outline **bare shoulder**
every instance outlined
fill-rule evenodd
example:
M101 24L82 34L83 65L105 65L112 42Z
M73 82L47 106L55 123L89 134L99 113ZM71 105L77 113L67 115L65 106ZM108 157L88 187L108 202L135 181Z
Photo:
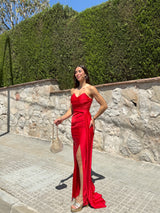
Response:
M71 92L71 94L72 96L75 90L75 88L72 88L70 92Z
M94 97L94 98L99 94L98 91L95 86L93 86L89 84L87 84L87 91L88 95L92 98Z
M89 89L91 94L94 95L98 93L98 91L95 86L89 85L88 89Z

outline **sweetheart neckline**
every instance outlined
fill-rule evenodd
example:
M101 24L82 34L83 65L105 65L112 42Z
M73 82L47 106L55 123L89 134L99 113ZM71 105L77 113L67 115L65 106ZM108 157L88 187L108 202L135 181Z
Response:
M78 98L82 95L85 94L88 98L92 100L91 96L90 98L85 92L83 93L82 93L78 96L77 97L75 93L71 94L74 95L75 95L76 98Z

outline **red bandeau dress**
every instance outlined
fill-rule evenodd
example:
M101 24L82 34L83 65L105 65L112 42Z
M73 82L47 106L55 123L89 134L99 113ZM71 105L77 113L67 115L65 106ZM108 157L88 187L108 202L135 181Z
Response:
M83 205L85 206L89 204L91 207L96 208L102 208L106 207L105 202L105 201L102 197L102 195L96 192L95 191L95 187L92 181L91 176L92 153L93 140L94 134L93 126L89 128L90 123L91 119L91 115L89 111L90 107L92 103L92 99L85 93L83 93L77 97L74 93L71 97L71 101L73 113L72 117L71 130L73 141L74 166L73 178L72 195L72 199L77 197L79 195L80 189L80 180L78 164L76 158L76 154L79 147L80 147L83 169Z

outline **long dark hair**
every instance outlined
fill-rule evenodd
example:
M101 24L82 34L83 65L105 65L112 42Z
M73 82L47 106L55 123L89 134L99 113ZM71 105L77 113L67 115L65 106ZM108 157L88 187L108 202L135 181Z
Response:
M80 65L75 68L76 69L78 67L82 68L84 71L86 75L86 83L90 83L89 78L88 72L87 68L83 65ZM74 84L74 88L80 87L79 86L79 81L76 79L75 74L75 69L74 72L74 76L73 74Z

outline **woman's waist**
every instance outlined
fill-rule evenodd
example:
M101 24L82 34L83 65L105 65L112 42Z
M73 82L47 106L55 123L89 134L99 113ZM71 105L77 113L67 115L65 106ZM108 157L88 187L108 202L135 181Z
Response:
M88 111L90 110L86 110L78 109L80 110L77 109L75 110L73 110L72 118L73 117L78 117L76 118L80 117L78 118L85 118L83 119L87 118L90 118L91 116L90 112Z
M91 115L89 111L84 111L80 110L82 111L74 111L72 117L72 121L71 119L72 126L79 125L85 126L86 122L88 123L91 119Z
M76 113L90 113L88 108L86 109L79 108L75 108L75 110L73 107L73 114Z

